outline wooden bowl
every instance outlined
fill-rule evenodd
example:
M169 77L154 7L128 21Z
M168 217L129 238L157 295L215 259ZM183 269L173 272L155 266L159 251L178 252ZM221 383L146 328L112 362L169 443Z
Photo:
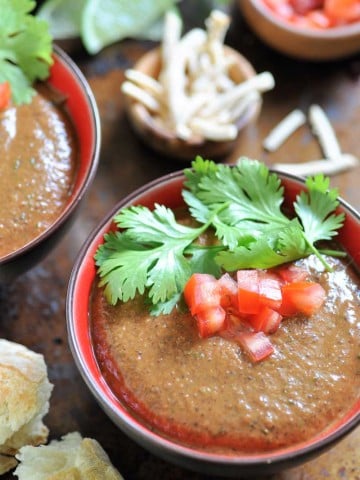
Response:
M245 128L248 124L256 119L261 109L261 101L254 103L248 107L246 111L240 118L237 123L238 137L231 141L214 141L206 140L201 137L197 136L185 141L177 137L173 131L161 128L146 108L141 103L129 98L125 95L125 108L132 126L143 142L161 154L174 158L187 161L192 160L198 155L214 159L224 156L231 152L238 140L241 130ZM255 70L246 58L232 48L225 46L225 54L233 58L234 63L230 71L230 76L237 84L256 75ZM156 48L148 52L140 58L133 68L154 78L158 77L161 67L161 58L160 49Z
M360 22L322 30L302 28L291 24L281 20L268 8L260 0L238 0L239 7L245 19L249 25L262 40L271 47L286 55L304 60L317 61L324 61L340 59L351 55L360 51Z

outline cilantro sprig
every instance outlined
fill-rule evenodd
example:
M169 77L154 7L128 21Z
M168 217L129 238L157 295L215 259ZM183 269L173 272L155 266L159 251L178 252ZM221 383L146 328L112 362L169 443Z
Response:
M193 272L210 273L218 277L222 271L233 271L244 268L268 268L314 254L330 269L316 245L319 241L332 239L344 222L344 214L336 213L338 191L329 187L329 179L319 174L306 180L307 191L300 192L294 204L295 218L290 218L283 213L284 190L279 177L259 161L243 158L233 167L197 157L190 168L184 170L185 177L183 198L197 226L191 227L177 222L173 211L162 205L155 204L153 211L143 206L132 206L121 210L113 219L120 230L105 235L104 242L98 249L95 255L101 285L109 302L114 305L119 301L126 302L138 293L147 297L153 314L169 313L181 296L185 284ZM199 237L211 229L217 240L214 245L204 245L198 241ZM327 250L328 254L341 255L341 252Z
M11 86L12 98L14 104L29 103L35 92L32 87L34 80L45 80L49 74L49 68L52 63L52 40L48 30L48 23L30 14L37 2L30 0L0 0L0 83L9 82Z

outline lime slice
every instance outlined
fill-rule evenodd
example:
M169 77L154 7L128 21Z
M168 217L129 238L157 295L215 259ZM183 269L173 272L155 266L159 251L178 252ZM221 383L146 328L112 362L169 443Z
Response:
M48 22L51 35L56 39L66 39L80 36L81 28L81 23L82 13L87 0L47 0L40 8L37 14L37 16Z
M176 0L87 0L83 12L81 29L83 42L89 53L94 54L98 52L106 46L127 37L136 37L141 35L162 16L168 9L172 7Z

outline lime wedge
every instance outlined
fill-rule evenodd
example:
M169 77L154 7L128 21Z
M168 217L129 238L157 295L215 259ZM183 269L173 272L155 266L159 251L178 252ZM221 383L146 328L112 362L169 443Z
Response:
M80 36L81 30L81 22L82 14L85 4L89 0L46 0L40 8L37 14L37 16L48 22L51 35L56 39L63 39L74 38Z
M167 10L173 6L176 0L87 0L83 11L81 28L82 38L85 47L89 53L94 54L98 52L106 46L127 37L138 37L159 19Z

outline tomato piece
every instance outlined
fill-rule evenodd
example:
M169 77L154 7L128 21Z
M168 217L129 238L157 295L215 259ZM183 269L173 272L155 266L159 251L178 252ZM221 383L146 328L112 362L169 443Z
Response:
M334 24L333 20L329 18L330 17L323 12L319 10L314 10L316 11L309 12L306 17L311 23L314 28L325 29L330 28L335 25Z
M221 305L225 308L233 308L237 310L238 306L238 300L237 302L238 293L238 289L237 282L227 273L223 274L217 282L220 295L220 301Z
M263 306L267 306L271 308L276 309L280 307L282 300L281 282L277 276L270 272L264 272L260 271L259 274L259 284L260 304Z
M238 270L237 273L238 299L238 309L241 314L254 314L259 312L260 308L259 277L259 272L256 270Z
M258 314L248 316L248 321L254 329L256 331L261 331L265 333L271 334L275 332L278 328L280 324L282 319L282 315L276 311L266 306L263 306Z
M236 314L230 313L227 310L225 319L222 330L218 332L220 336L227 339L232 339L240 332L246 331L247 332L252 331L250 324L242 317L241 317Z
M333 18L339 22L352 22L360 20L360 4L359 0L325 0L324 7L324 11L329 17Z
M296 315L300 313L299 311L292 301L291 296L286 295L286 293L284 296L284 290L283 292L283 297L281 306L277 309L278 313L283 317L291 317Z
M304 15L316 9L322 8L324 4L324 0L290 0L289 3L297 14Z
M220 306L220 294L218 290L216 277L208 274L195 273L190 278L186 284L184 290L184 295L185 301L190 310L191 314L194 315L203 310L206 310L212 307Z
M240 314L255 314L259 313L262 307L265 306L276 309L280 307L282 299L281 283L278 277L272 273L256 270L240 270L237 272L238 294L238 308Z
M233 339L238 343L253 362L258 362L266 358L274 352L274 348L269 339L263 332L239 332Z
M220 306L215 306L198 312L195 316L196 321L199 334L200 338L205 338L210 336L222 330L225 321L226 313L224 309Z
M0 110L4 110L5 109L10 105L11 95L11 88L9 82L5 82L0 84Z
M321 285L314 282L300 281L283 285L282 289L283 303L279 311L284 315L286 315L285 308L297 310L295 311L309 316L316 312L320 308L324 301L326 295L325 291ZM290 313L291 316L294 313Z
M265 4L271 10L277 15L283 18L284 19L290 19L293 14L293 9L289 4L287 0L263 0Z
M291 263L285 264L275 268L272 271L281 278L280 279L287 283L290 283L298 281L303 281L308 278L309 274L307 270L296 265Z

